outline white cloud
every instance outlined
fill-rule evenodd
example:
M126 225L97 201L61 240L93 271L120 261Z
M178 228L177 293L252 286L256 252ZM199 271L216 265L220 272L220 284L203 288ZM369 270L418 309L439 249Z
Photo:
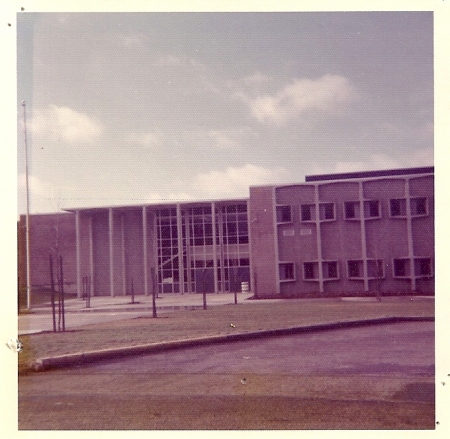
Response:
M61 208L60 203L59 194L51 184L32 175L29 175L28 179L30 204L29 207L31 213L56 212ZM18 194L20 195L18 201L18 210L21 214L26 211L26 175L24 173L18 175L17 183L18 185Z
M289 174L287 170L281 167L277 167L272 169L268 168L260 167L251 164L247 164L241 167L230 167L223 171L212 171L208 173L196 175L192 188L210 198L239 197L248 197L248 192L249 186L260 185L285 182L289 178Z
M185 192L171 192L164 196L160 193L153 192L146 198L146 202L152 204L171 202L184 201L191 200L195 199L191 195Z
M35 195L40 196L52 198L53 194L53 190L50 184L45 182L34 176L29 175L28 180L29 190L31 195ZM23 174L19 174L18 179L19 190L26 190L26 176L23 172Z
M136 144L148 148L159 147L163 146L164 142L164 137L161 131L157 130L153 132L141 133L128 133L125 137L125 141L129 143Z
M65 140L71 143L91 143L99 138L102 133L103 129L100 122L86 114L78 112L67 107L59 107L51 104L48 108L37 110L33 113L31 124L31 128L34 135L50 140Z
M209 148L212 145L222 149L232 150L241 148L245 146L250 142L258 138L258 134L248 127L244 126L233 129L215 129L202 131L188 132L186 134L186 138L193 139L202 145L206 144Z
M383 154L373 154L365 161L339 161L333 166L329 166L317 165L312 167L310 174L344 173L351 172L357 172L379 170L406 168L416 167L433 166L434 162L434 155L433 148L426 148L414 151L409 154L405 154L401 159L396 158Z
M334 75L325 75L315 80L307 79L297 79L293 83L286 86L274 95L266 95L251 99L246 99L253 117L261 123L272 123L278 125L282 125L292 120L309 117L313 114L318 113L335 113L351 102L356 98L357 94L354 88L345 77Z
M266 83L270 81L270 77L260 72L255 72L255 73L244 78L243 77L243 82L246 84L250 85L257 84Z

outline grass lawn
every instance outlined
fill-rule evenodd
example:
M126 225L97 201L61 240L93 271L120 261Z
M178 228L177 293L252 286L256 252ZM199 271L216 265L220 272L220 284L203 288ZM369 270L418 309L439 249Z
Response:
M364 302L341 301L337 302L310 302L294 300L286 300L286 302L260 303L215 306L205 310L182 311L164 314L154 319L149 312L149 318L140 318L88 325L64 332L55 333L51 332L21 336L24 349L19 355L19 373L28 372L30 363L35 359L66 354L160 342L209 336L231 334L308 325L384 317L434 317L434 301Z

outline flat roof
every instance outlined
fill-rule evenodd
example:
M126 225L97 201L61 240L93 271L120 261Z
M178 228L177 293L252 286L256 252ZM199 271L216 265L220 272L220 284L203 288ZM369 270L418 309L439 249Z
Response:
M353 179L373 178L380 177L398 176L420 174L434 174L434 166L430 167L405 168L399 169L383 170L369 171L355 172L345 173L329 174L315 175L305 176L305 182L324 181L334 180Z
M215 203L218 205L223 205L239 203L246 203L249 198L240 198L236 199L227 199L205 200L196 200L174 201L168 201L160 203L139 204L135 205L122 205L100 206L88 207L68 208L64 208L63 211L75 213L76 211L85 212L95 212L109 210L109 209L126 211L127 210L133 210L145 208L156 210L161 209L176 208L177 204L183 207L201 207Z

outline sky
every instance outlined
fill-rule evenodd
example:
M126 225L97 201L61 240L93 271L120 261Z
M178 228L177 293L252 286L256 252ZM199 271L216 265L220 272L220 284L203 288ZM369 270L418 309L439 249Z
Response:
M30 197L30 213L56 212L66 208L146 204L185 200L220 199L248 197L250 185L302 183L306 175L425 166L433 166L434 146L433 12L234 12L74 13L31 12L17 15L17 88L18 136L17 156L18 214L26 211L24 118L21 100L25 101Z

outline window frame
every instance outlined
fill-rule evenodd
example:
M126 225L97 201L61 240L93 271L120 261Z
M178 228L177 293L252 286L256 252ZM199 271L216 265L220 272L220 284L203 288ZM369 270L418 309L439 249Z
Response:
M347 278L350 280L363 280L364 278L364 260L362 259L350 259L346 261L347 273ZM351 270L350 264L357 263L358 270L358 274L356 275L351 275Z
M277 224L290 224L293 222L292 207L291 205L287 205L283 204L284 205L276 205L276 218ZM284 209L285 209L288 208L289 210L289 218L288 220L284 220ZM279 218L279 212L281 212L281 221Z
M367 259L367 275L368 279L384 279L385 277L385 264L383 259L379 259L371 258L372 259ZM371 262L373 262L377 263L381 262L381 264L382 272L380 276L378 275L371 275L369 264Z
M381 218L381 205L380 200L364 200L363 206L364 214L364 218L367 220L372 220ZM371 215L371 205L372 203L376 203L377 207L377 215Z
M406 205L406 198L402 197L404 198L393 198L389 199L389 210L390 218L404 218L407 216ZM393 202L398 202L399 204L398 208L399 213L394 215L393 210Z
M309 282L319 281L318 265L318 261L304 261L303 263L302 261L303 280ZM312 277L307 277L306 275L309 270L306 270L306 265L311 266L312 270Z
M335 203L333 202L320 202L319 205L319 218L320 222L325 222L336 221L336 210ZM327 210L326 206L330 206L331 204L333 212L333 217L331 218L326 218Z
M315 205L316 204L310 203L306 204L301 204L300 207L300 222L309 223L316 222ZM309 214L309 219L304 219L303 210L304 208L308 208Z
M323 279L324 281L328 281L339 280L340 278L339 264L337 260L326 260L322 261L322 271ZM328 275L329 270L328 268L328 264L335 264L336 272L336 276L332 277ZM325 271L326 273L327 271L327 276L325 276ZM327 269L324 268L327 267Z
M428 198L426 197L411 197L410 200L410 205L411 217L423 217L428 216L429 212L428 205ZM423 200L424 202L424 206L423 206L425 211L417 213L418 212L413 212L413 205L415 205L417 210L417 205L415 202L418 200Z
M352 221L356 221L360 220L360 202L358 201L345 201L343 204L344 219L347 220ZM353 210L354 216L348 216L348 206L353 206Z
M411 274L410 259L408 258L402 257L404 258L393 258L392 261L392 274L394 278L403 279L407 279L411 278ZM398 274L397 271L398 270L397 263L401 261L403 261L404 266L403 270L406 274Z
M416 278L427 279L433 278L434 276L434 272L433 259L430 257L414 257L414 274ZM427 261L429 265L429 273L421 273L423 272L418 273L417 270L417 263L419 263L422 261Z
M278 264L278 278L280 282L295 282L296 280L296 276L295 263L291 261L280 261ZM281 273L281 268L284 267L288 267L289 265L291 272L292 270L292 277L286 277L282 278Z

